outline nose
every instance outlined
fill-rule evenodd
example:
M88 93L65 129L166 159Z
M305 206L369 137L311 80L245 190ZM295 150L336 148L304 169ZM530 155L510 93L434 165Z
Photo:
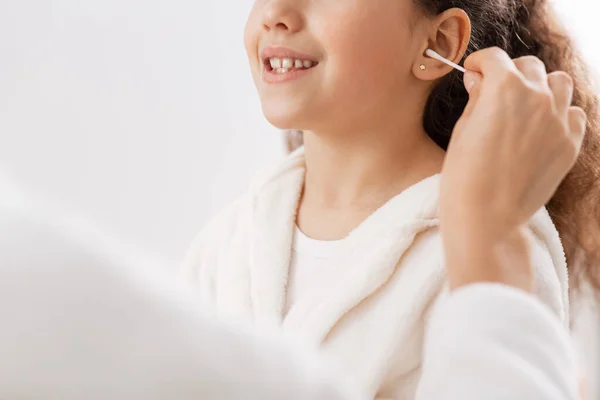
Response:
M296 5L293 4L299 2L296 0L273 0L268 3L264 10L263 25L264 30L269 31L278 31L288 33L294 33L299 31L302 27L302 16Z

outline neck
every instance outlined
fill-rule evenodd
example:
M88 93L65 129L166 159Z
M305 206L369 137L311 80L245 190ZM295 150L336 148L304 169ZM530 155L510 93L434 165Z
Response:
M370 129L345 130L338 135L326 134L316 131L308 131L304 132L305 158L307 167L303 201L320 207L336 209L367 208L379 206L409 186L427 177L440 172L444 157L444 153L426 134L422 128L420 120L400 127L397 125L393 128L378 127Z

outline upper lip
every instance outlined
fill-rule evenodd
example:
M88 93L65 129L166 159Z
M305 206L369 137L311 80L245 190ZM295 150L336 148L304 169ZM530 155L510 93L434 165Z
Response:
M298 60L317 62L317 61L314 57L298 51L288 48L280 46L268 46L263 49L260 53L260 57L264 62L272 58L281 58L279 59L288 58Z

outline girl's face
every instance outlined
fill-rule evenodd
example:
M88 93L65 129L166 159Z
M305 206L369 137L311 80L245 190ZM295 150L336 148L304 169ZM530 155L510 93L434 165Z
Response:
M427 46L426 34L419 34L420 11L411 0L256 0L245 30L245 43L254 80L258 90L265 116L274 125L282 129L318 130L339 127L348 121L357 123L402 110L405 102L414 102L415 86L418 82L413 72L416 55L423 52Z

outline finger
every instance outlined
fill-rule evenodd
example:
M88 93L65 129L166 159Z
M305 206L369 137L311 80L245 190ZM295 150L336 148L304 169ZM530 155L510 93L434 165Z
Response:
M476 72L467 71L463 77L464 84L469 94L469 100L462 115L464 117L469 117L472 113L475 106L478 101L480 95L482 82L482 75Z
M505 72L510 71L517 71L516 67L506 52L497 47L492 47L475 52L468 56L463 66L468 70L481 73L484 78L504 75Z
M547 88L548 84L547 74L545 65L539 58L532 56L524 56L514 60L514 63L517 68L528 81L540 87Z
M566 117L572 103L573 95L573 80L570 75L562 71L550 73L547 78L550 89L554 96L557 111L561 117Z
M568 121L569 125L570 137L574 140L578 150L580 149L584 139L586 131L587 123L587 116L584 110L579 107L570 107L568 110Z
M464 75L463 76L463 82L467 91L467 92L471 93L472 90L475 86L480 84L483 78L483 76L479 73L472 71L466 71Z

